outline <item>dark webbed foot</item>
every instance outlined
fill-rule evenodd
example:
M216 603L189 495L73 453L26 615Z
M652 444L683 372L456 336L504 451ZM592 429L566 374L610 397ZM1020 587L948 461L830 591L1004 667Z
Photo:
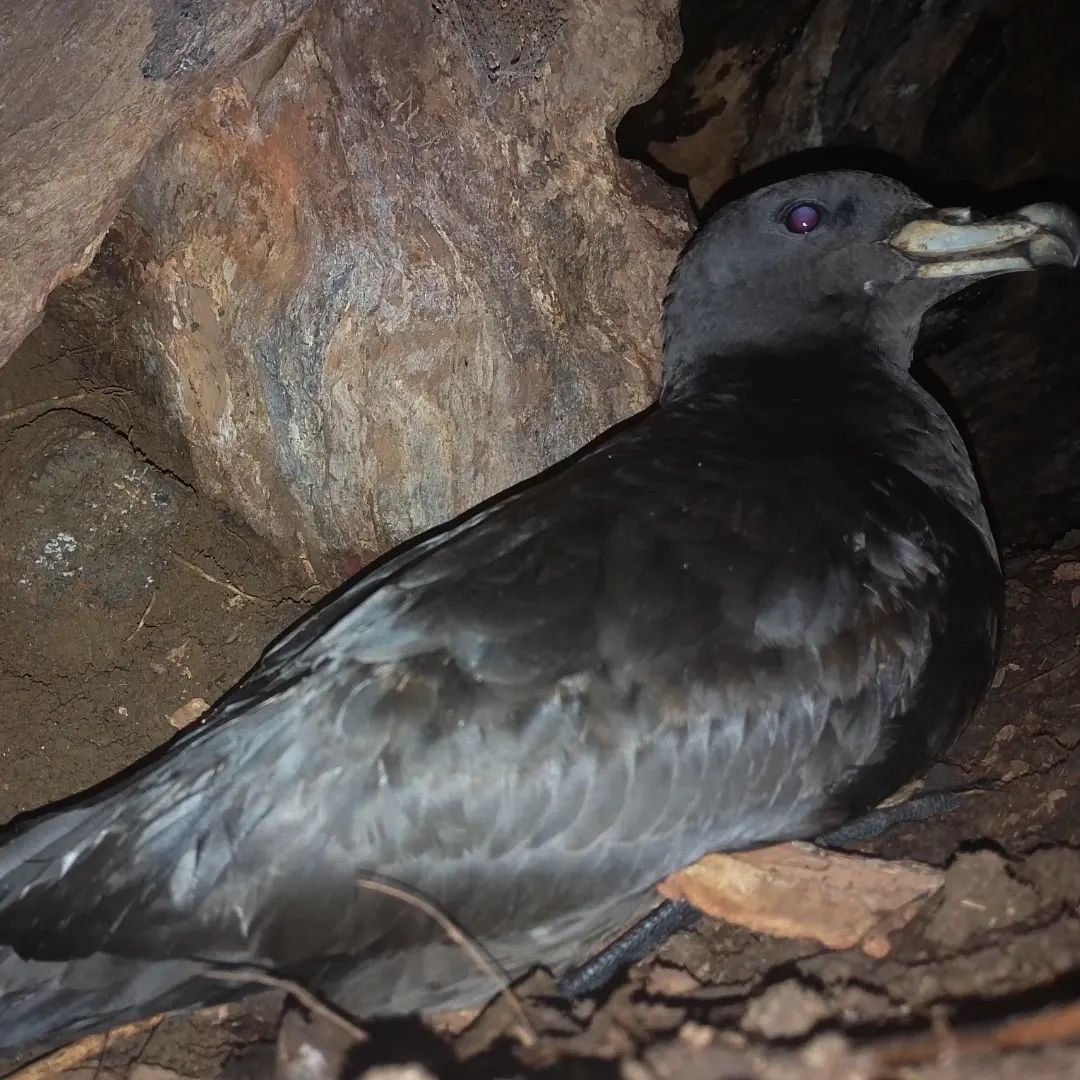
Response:
M665 901L613 942L582 965L565 973L558 982L559 991L567 998L572 999L585 996L602 988L619 972L642 959L676 933L694 926L702 914L685 901ZM880 807L818 838L817 842L823 846L833 848L879 836L897 825L924 821L949 813L958 807L967 796L979 789L930 792L891 806Z

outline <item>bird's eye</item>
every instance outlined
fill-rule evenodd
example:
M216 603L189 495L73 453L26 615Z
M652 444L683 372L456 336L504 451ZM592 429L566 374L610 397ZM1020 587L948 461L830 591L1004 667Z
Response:
M785 215L784 222L788 232L799 234L806 234L817 228L821 220L821 213L815 206L808 204L798 204L790 209Z

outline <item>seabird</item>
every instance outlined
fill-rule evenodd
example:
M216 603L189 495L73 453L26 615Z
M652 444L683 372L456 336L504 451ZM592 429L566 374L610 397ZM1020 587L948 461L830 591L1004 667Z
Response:
M541 963L560 972L647 909L656 882L706 853L815 836L864 812L924 768L968 720L993 670L1002 587L997 553L966 449L947 413L910 375L913 342L926 309L975 280L1049 264L1076 265L1080 221L1065 208L1041 203L989 221L959 209L936 210L898 182L851 171L811 174L770 186L724 207L688 245L671 279L663 323L662 388L658 403L552 470L408 546L349 583L280 638L195 729L106 786L14 825L0 843L0 1046L7 1053L161 1012L207 1005L254 989L207 976L207 970L257 967L301 982L360 1018L450 1008L489 996L489 979L422 911L361 886L372 877L400 883L441 906L513 975Z

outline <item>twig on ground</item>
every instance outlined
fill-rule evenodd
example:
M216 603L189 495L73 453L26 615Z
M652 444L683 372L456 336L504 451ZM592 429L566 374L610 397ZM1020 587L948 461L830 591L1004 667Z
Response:
M425 914L438 924L449 938L462 949L482 972L490 977L511 1010L517 1018L521 1026L521 1043L526 1046L535 1046L540 1039L529 1019L522 1003L512 988L506 975L480 945L435 904L422 895L403 886L373 878L360 878L358 884L363 888L382 893L410 904Z
M203 974L216 980L237 983L254 983L285 992L296 998L309 1011L342 1030L360 1045L368 1040L368 1034L341 1011L323 1001L300 983L292 979L276 975L257 967L208 967Z
M992 1028L973 1031L952 1031L946 1036L935 1030L925 1035L903 1040L876 1050L876 1058L881 1065L892 1067L922 1064L936 1060L943 1053L971 1054L1008 1051L1040 1047L1048 1044L1080 1040L1080 1001L1009 1019Z
M245 592L230 582L214 577L195 564L174 551L173 556L183 565L211 583L225 589L236 596L250 601L262 603L271 602L264 598Z
M1080 653L1055 664L1048 669L1003 689L1002 694L1007 695L1023 689L1029 691L1049 689L1069 680L1080 671Z
M156 600L157 589L155 589L136 626L124 641L130 642L144 626L147 618Z

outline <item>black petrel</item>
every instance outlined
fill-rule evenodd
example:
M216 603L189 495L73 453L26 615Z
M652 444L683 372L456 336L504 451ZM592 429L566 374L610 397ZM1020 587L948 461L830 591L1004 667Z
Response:
M987 221L959 209L936 210L897 182L862 172L827 172L775 184L725 207L693 239L673 272L664 315L662 388L658 404L531 483L490 502L358 576L284 635L194 731L101 789L15 824L0 842L0 1049L11 1051L161 1012L205 1005L253 989L206 976L207 969L253 966L300 981L359 1017L455 1007L490 995L490 982L423 912L358 884L373 876L400 883L439 904L513 975L540 963L561 971L650 905L654 883L706 853L817 835L862 813L924 768L967 721L992 671L1002 589L997 554L967 452L948 415L909 374L913 343L926 309L974 280L1048 264L1075 265L1080 225L1068 210L1044 203Z

